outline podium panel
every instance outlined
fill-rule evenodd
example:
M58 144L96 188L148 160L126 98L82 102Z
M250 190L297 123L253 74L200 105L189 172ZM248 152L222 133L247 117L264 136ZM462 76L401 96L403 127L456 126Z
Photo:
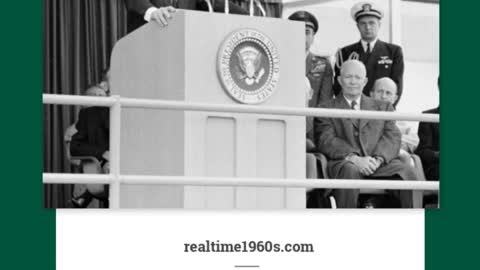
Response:
M269 38L265 43L275 47L278 58L278 80L271 95L256 106L278 106L305 107L304 74L304 24L285 20L178 10L168 27L162 28L154 23L147 24L120 40L114 48L111 61L112 93L126 97L175 100L219 104L240 104L225 90L221 80L219 66L220 51L231 34L243 29L252 29ZM188 176L287 178L305 178L305 118L275 115L158 110L136 108L123 108L121 127L121 174ZM260 209L305 208L305 189L299 188L213 187L199 186L121 185L121 207L126 208L166 207L171 208ZM246 60L255 49L248 48L236 54L244 53ZM273 73L271 69L266 69L265 76ZM252 80L245 79L247 84L254 84ZM257 83L262 77L262 73L256 77Z

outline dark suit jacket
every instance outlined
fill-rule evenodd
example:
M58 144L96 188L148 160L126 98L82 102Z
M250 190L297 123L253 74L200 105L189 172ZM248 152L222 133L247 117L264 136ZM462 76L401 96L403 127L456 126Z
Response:
M420 141L418 146L416 150L416 154L420 156L425 173L427 179L432 180L439 180L439 170L440 134L440 130L439 123L431 123L421 122L419 125L418 134ZM422 113L428 113L439 114L439 107L438 108L427 110Z
M76 127L78 131L72 138L70 149L72 156L93 156L101 161L103 153L109 149L109 108L103 107L89 107L80 110L79 117Z
M308 53L306 60L306 75L310 83L313 90L313 95L309 102L308 106L314 108L318 107L322 102L325 102L333 98L333 92L332 88L333 80L333 70L331 65L328 59L324 57L319 56L312 53ZM313 121L313 117L307 117L307 138L314 142Z
M403 55L401 47L394 44L384 42L378 39L372 51L368 57L365 52L360 41L358 42L340 49L337 53L335 69L334 91L337 96L341 91L341 87L339 84L337 79L340 73L340 69L343 62L358 56L358 59L365 64L367 71L368 82L363 91L364 95L369 95L375 81L376 80L383 77L389 77L398 85L398 95L397 104L403 91L403 84L404 64Z
M401 134L394 121L388 120L349 119L335 118L315 118L315 127L318 149L329 159L328 166L330 177L335 178L344 165L349 162L344 159L352 153L362 156L379 156L383 158L385 162L371 177L389 177L394 175L398 175L405 179L415 179L415 175L410 171L406 171L404 165L397 157L401 144ZM393 106L387 102L378 101L363 95L360 106L361 110L382 111L393 111ZM350 109L348 103L341 94L338 97L323 104L321 107L337 109Z
M208 11L208 6L204 0L124 0L126 7L128 11L127 16L127 25L128 33L136 29L146 23L144 19L144 15L147 9L151 7L159 7L174 6L175 8L191 10L201 10ZM235 14L248 14L245 10L237 5L230 3L229 8L230 13ZM224 1L217 0L215 1L211 1L215 12L224 12Z

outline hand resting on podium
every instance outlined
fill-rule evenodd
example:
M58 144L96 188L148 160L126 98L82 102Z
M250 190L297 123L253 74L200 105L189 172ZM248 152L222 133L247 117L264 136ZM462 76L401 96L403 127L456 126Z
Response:
M176 9L193 10L206 11L225 12L225 1L221 1L191 0L187 1L169 0L124 0L125 6L128 12L127 15L127 28L129 33L146 23L152 20L157 22L162 27L166 27L176 11ZM228 7L229 14L248 14L247 11L235 3L229 2Z
M152 20L157 22L160 26L164 27L168 26L168 21L172 19L173 15L176 11L175 7L170 6L166 6L168 7L163 7L155 8L157 7L152 7L147 10L145 14L145 18L148 22Z

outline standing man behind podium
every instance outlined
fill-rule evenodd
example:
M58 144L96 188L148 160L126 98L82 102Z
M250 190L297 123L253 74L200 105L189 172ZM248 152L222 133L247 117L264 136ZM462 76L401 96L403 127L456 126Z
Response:
M399 101L401 97L403 88L403 83L404 63L402 50L400 46L382 41L378 39L378 34L383 16L383 12L378 5L371 2L361 2L352 6L351 15L356 22L361 38L359 42L344 47L337 52L335 70L334 91L336 96L340 93L341 87L337 79L340 74L340 70L343 62L350 60L359 60L366 66L368 81L363 91L364 94L368 96L373 87L373 83L378 79L384 77L389 77L394 81L398 88L397 95L399 96L393 105L395 106Z
M124 0L126 6L128 11L127 18L127 26L128 32L131 32L149 21L154 20L164 27L168 25L168 21L172 18L177 8L191 10L201 10L208 11L209 2L210 2L214 11L219 12L224 12L225 4L223 0L213 0L209 1L203 0ZM244 9L230 2L229 5L229 13L236 14L249 14Z

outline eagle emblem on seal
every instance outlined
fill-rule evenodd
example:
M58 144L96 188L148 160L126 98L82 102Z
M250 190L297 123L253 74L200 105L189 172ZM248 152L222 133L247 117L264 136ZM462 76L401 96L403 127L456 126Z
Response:
M279 54L276 46L273 40L261 32L255 29L245 28L234 31L229 34L220 46L217 57L217 73L221 84L226 92L236 101L240 103L251 104L259 104L270 98L274 93L280 78L280 66Z
M265 69L261 67L262 55L260 51L251 46L247 46L238 51L236 55L238 57L239 67L237 74L238 79L242 80L248 85L258 84L265 73Z

